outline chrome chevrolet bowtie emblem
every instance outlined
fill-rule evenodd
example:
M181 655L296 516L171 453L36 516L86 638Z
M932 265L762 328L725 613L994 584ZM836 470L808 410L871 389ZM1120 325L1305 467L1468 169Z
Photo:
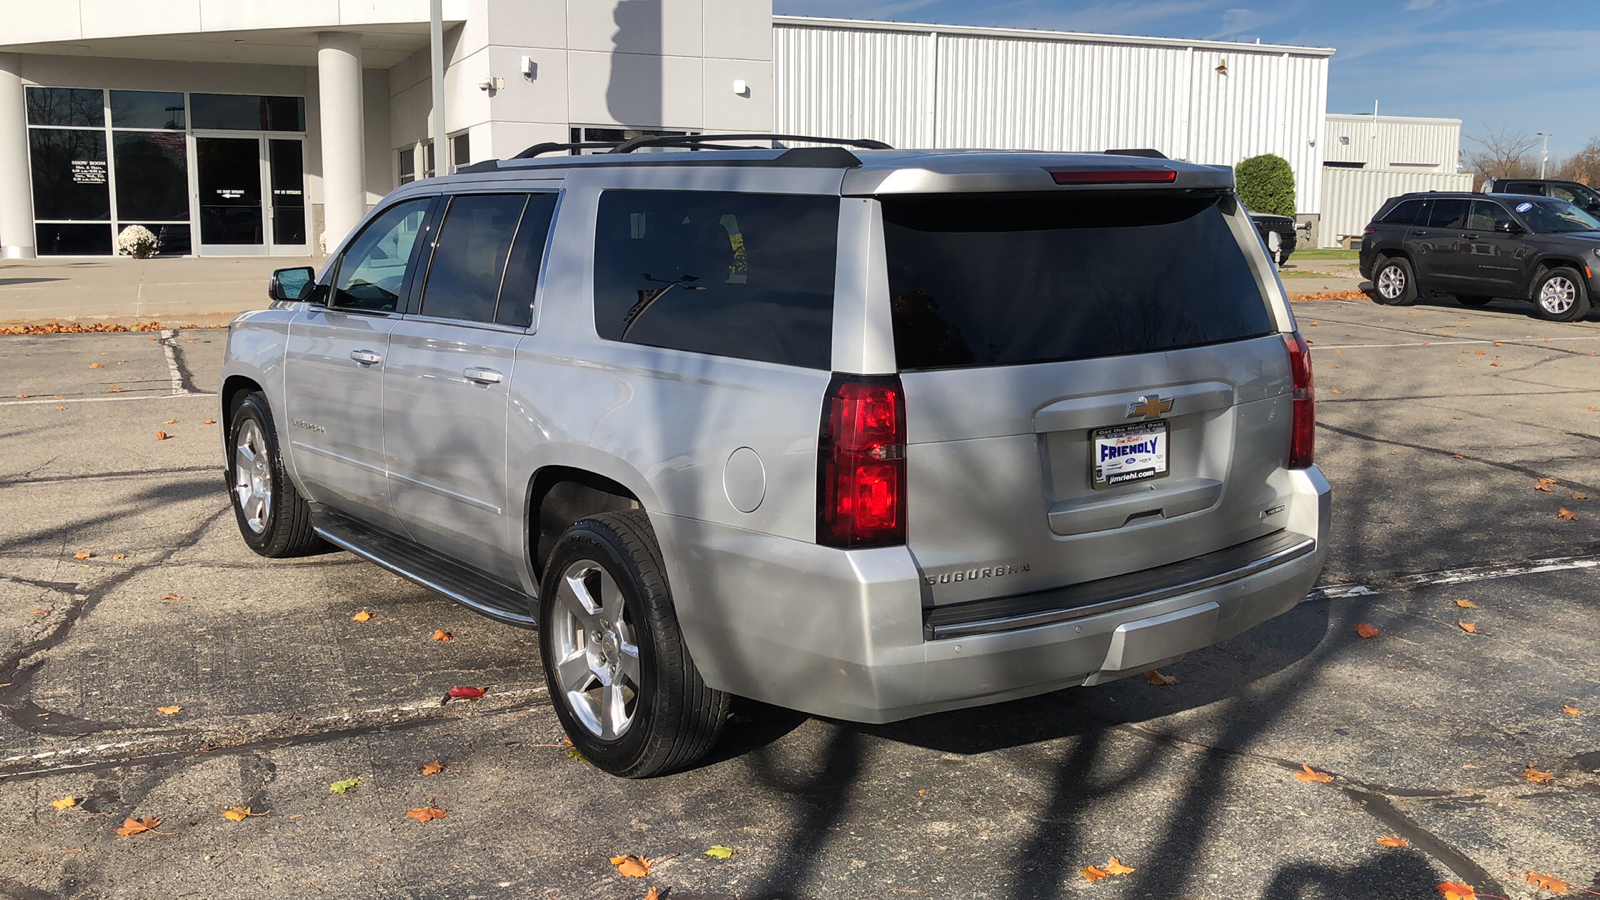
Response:
M1139 398L1138 402L1128 404L1126 418L1138 418L1153 419L1171 410L1174 404L1173 399L1162 400L1159 395L1154 394Z

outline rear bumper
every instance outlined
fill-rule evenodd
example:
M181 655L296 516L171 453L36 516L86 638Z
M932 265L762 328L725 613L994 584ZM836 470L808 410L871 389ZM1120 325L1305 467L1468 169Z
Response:
M1146 669L1233 636L1294 607L1307 593L1322 569L1329 518L1330 487L1318 469L1287 471L1291 496L1288 530L1315 541L1313 549L1272 565L1242 568L1238 578L1206 580L1202 586L1132 606L1047 624L939 640L926 640L919 571L905 547L845 552L675 517L653 517L668 565L678 617L694 661L710 687L838 720L878 723L1018 698L1071 686L1104 682Z

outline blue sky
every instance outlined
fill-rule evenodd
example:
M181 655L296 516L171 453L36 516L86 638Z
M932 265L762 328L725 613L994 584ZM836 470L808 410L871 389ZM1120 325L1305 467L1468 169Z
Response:
M1574 153L1600 132L1600 4L1589 0L1140 0L774 0L775 13L1244 41L1336 48L1330 63L1328 112L1370 112L1376 99L1381 113L1461 118L1465 136L1502 128L1555 132L1550 145L1552 158Z

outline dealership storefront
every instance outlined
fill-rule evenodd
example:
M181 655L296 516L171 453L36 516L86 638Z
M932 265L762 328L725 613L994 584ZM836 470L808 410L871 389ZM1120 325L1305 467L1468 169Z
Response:
M159 254L303 255L309 252L305 169L306 99L297 97L27 86L25 90L36 252L40 255L110 255L117 235L130 225L141 225L157 236Z

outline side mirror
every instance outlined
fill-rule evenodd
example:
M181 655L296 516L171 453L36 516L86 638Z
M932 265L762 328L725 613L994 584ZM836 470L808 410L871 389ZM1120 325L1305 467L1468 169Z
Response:
M315 279L315 271L310 267L298 267L277 270L272 273L269 283L269 296L272 300L293 302L305 299Z
M1495 226L1495 230L1500 233L1511 234L1520 234L1524 232L1524 229L1516 223L1511 221L1498 221Z

